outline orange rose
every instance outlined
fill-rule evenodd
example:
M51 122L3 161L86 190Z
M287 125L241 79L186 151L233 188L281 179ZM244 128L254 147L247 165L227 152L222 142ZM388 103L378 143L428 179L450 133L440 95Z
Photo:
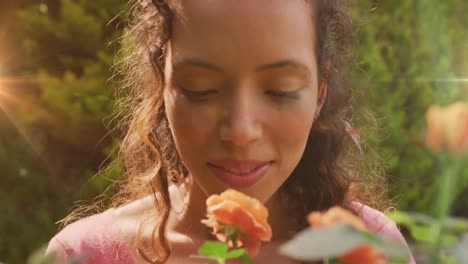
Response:
M308 215L307 220L312 228L325 226L342 222L348 223L358 230L363 231L368 231L366 226L360 218L349 211L338 206L335 206L324 212L313 212ZM385 263L385 256L371 245L363 245L355 248L338 258L344 263L349 264L381 264Z
M229 225L236 226L243 235L239 239L241 243L247 250L250 256L254 257L257 253L261 240L266 242L271 240L272 232L271 228L267 221L268 215L268 210L258 200L251 198L240 192L230 189L219 195L213 195L208 198L206 202L208 219L201 222L213 229L215 234L222 230ZM217 237L223 239L222 235Z
M364 245L354 248L351 252L347 253L339 258L343 263L348 264L384 264L385 262L385 258L380 251L379 251L372 246L368 245Z
M456 152L465 151L468 149L468 104L465 102L458 102L444 108L437 106L431 106L426 113L426 118L428 126L426 140L429 147L435 151L439 151L445 148Z

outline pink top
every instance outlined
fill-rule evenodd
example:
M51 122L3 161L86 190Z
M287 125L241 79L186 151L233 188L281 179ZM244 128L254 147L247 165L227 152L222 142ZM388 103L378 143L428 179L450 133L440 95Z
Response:
M114 213L114 209L110 209L104 212L80 220L67 226L52 239L49 244L46 253L47 254L54 252L59 259L65 260L72 256L87 252L91 255L80 263L82 264L109 264L113 263L126 264L135 264L136 262L116 223L117 217ZM359 214L369 229L375 232L383 234L406 245L405 240L395 223L384 214L377 210L367 206L362 206L359 211ZM412 256L408 264L415 264L415 262Z

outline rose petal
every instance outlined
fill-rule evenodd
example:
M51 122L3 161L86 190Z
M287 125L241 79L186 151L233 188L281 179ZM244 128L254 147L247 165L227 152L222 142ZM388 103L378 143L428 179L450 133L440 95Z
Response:
M257 240L268 241L271 239L271 229L269 225L265 225L257 222L253 216L248 212L229 201L222 202L223 203L211 208L211 211L216 218L221 222L227 224L232 224L237 226L241 231L245 235L253 240Z

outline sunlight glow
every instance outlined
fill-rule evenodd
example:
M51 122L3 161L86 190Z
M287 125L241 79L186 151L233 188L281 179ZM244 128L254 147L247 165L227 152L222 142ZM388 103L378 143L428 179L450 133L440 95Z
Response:
M25 128L20 124L17 121L12 112L4 101L3 99L7 98L11 101L17 101L17 99L13 97L8 97L8 94L2 93L0 93L1 98L0 99L0 114L3 114L10 122L16 129L18 132L22 137L30 146L33 151L37 154L40 154L39 150L35 145L31 138L27 133ZM0 92L2 92L1 89Z
M23 138L29 144L31 148L36 154L40 153L38 148L34 143L32 137L28 135L26 127L20 123L15 115L17 115L19 109L29 111L33 111L37 114L37 111L41 111L38 106L34 106L18 96L12 91L16 84L20 84L31 83L31 80L27 80L23 78L0 78L0 114L4 115L11 124L15 127L18 132Z

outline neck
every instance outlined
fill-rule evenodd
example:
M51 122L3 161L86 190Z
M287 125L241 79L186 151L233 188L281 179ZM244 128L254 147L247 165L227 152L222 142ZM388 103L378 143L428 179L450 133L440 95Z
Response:
M187 180L179 189L180 195L179 193L180 198L174 199L173 204L176 219L173 229L176 233L183 234L193 239L191 240L205 240L212 239L213 237L206 226L201 223L201 220L206 217L206 204L205 202L208 197L193 180L189 176Z
M278 191L264 204L267 208L269 213L269 217L268 222L270 223L273 233L272 240L276 240L283 239L291 237L295 231L293 223L290 218L283 205L280 199Z

